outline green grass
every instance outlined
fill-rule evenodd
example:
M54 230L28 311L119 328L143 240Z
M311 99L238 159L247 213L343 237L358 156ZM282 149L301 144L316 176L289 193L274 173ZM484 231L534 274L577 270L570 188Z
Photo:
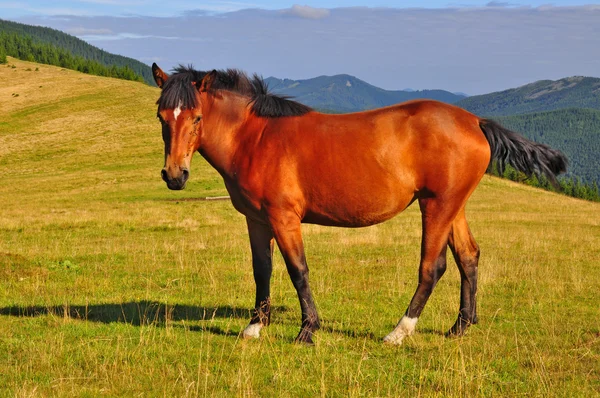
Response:
M0 396L439 396L592 396L600 394L600 319L598 311L600 284L600 206L486 176L467 207L471 228L481 247L479 306L480 321L462 338L445 338L442 334L452 325L458 310L460 277L449 256L449 269L435 290L417 326L417 333L399 347L383 346L382 339L400 319L416 287L420 237L420 216L416 206L387 223L359 230L304 226L312 288L324 323L312 348L292 344L300 323L299 304L280 255L276 254L272 287L274 310L271 326L263 330L260 341L244 341L240 337L255 298L245 221L227 201L184 201L189 198L226 194L217 173L198 156L194 160L188 190L177 192L168 191L158 176L164 158L154 102L160 91L137 83L95 77L10 59L17 69L0 68L0 108L4 111L0 135ZM25 71L38 66L39 73Z

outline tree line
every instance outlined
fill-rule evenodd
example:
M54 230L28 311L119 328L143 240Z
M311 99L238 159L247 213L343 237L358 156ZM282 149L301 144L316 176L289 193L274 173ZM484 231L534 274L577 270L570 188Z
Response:
M7 56L27 61L57 66L78 71L89 74L142 82L145 80L141 76L137 74L128 66L106 66L94 60L86 59L81 56L74 55L62 48L46 43L39 43L33 40L32 36L25 36L14 33L0 32L0 63L7 63Z
M499 170L497 163L494 162L488 170L488 174L492 175L546 190L563 194L572 197L596 202L600 202L600 190L598 185L595 180L591 183L586 183L576 176L562 176L557 179L558 186L554 186L545 176L539 176L533 175L529 177L522 172L518 171L509 165L506 165L503 170Z

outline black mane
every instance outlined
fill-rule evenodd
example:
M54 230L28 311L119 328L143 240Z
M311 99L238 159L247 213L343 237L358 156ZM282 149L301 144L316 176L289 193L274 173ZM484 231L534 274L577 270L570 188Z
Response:
M211 88L215 90L225 90L238 93L249 98L252 112L257 116L272 118L290 116L301 116L313 110L309 106L290 100L289 97L275 95L268 92L268 87L262 78L255 73L251 79L242 71L235 69L217 70L217 76ZM191 66L187 67L180 65L167 80L164 85L160 96L157 102L159 109L173 109L178 107L193 108L197 105L195 87L192 83L199 84L208 72L194 70Z

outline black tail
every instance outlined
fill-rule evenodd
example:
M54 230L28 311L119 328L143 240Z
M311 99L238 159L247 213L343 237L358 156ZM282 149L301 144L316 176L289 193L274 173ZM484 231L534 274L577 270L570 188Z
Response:
M544 144L536 143L529 140L520 135L505 128L493 121L488 119L481 119L479 123L480 127L489 143L491 150L491 156L490 167L495 160L500 174L504 171L506 164L510 165L518 171L522 172L530 177L534 174L539 176L544 175L555 187L559 186L556 180L557 175L565 172L567 167L568 161L566 157L563 153Z

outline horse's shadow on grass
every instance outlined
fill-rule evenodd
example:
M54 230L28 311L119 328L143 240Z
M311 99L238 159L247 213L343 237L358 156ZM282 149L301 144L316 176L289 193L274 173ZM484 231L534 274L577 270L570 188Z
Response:
M225 335L237 334L230 330L225 330L211 322L218 319L250 319L253 310L245 308L239 308L230 306L208 307L185 305L173 305L152 301L139 301L137 302L79 305L29 306L14 306L0 308L0 315L19 317L34 317L46 315L108 324L113 323L126 323L134 326L151 325L162 327L174 322L173 326L180 327L185 327L192 331L208 331L214 334ZM275 307L274 310L281 311L286 311L286 307ZM195 322L191 325L181 325L182 321ZM203 321L199 326L196 321Z
M176 304L172 305L154 301L139 301L137 302L80 305L28 306L13 306L0 308L0 316L27 317L33 317L51 315L56 317L95 322L107 324L114 323L121 323L136 326L149 326L164 327L168 325L178 328L184 328L193 332L207 332L218 335L237 335L239 331L232 330L228 327L223 328L223 322L212 322L217 320L236 319L250 319L253 309L228 306L208 307ZM321 326L321 331L342 335L353 338L364 338L372 340L379 339L373 332L364 330L356 330L334 327L326 324ZM441 331L426 328L420 330L419 333L444 335ZM280 306L275 306L271 309L277 313L289 311L288 307Z

